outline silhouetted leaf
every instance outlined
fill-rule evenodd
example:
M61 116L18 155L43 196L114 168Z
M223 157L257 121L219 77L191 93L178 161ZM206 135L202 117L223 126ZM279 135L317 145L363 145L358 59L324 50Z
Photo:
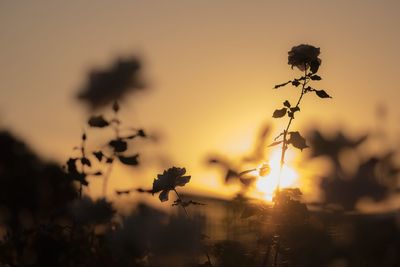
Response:
M91 163L89 159L85 157L82 157L81 159L81 163L84 165L86 165L90 167L91 165Z
M225 177L225 182L227 182L233 178L235 178L239 177L239 174L235 171L231 169L228 169L226 174Z
M67 172L70 173L77 173L78 171L76 165L76 161L79 159L75 158L69 158L66 164L67 164Z
M102 159L104 155L102 151L95 151L97 152L93 152L93 155L99 160L97 161L102 161Z
M111 158L107 158L106 163L109 164L113 163L113 160L115 159Z
M139 164L138 159L139 155L137 153L136 155L130 156L118 156L119 159L123 164L130 165L134 166Z
M285 116L286 114L287 109L285 108L281 108L283 109L278 109L274 111L273 116L275 118L279 118Z
M127 142L124 141L120 139L114 139L116 140L112 140L109 142L109 146L111 146L114 150L116 152L123 152L127 150Z
M319 75L313 75L309 77L312 79L310 80L314 80L318 81L322 79Z
M292 144L295 147L301 150L308 147L306 143L306 140L302 137L298 131L294 132L289 132L290 136L289 141L288 139L288 144Z
M332 98L331 96L327 94L324 90L315 90L315 92L317 95L318 96L321 98Z
M293 80L292 83L293 86L298 87L300 84L301 83L297 80Z
M291 82L292 81L290 81L280 84L274 86L274 90L275 89L285 86Z
M300 109L297 105L296 107L290 108L290 110L293 114L294 113L298 111L300 111Z
M100 171L95 172L93 175L96 176L101 176L103 173Z
M109 123L106 119L105 121L104 117L101 115L97 116L92 116L88 121L89 126L94 127L102 128L108 126L109 124Z
M168 201L169 197L169 194L170 190L164 190L159 194L159 198L161 202L163 202Z
M282 143L282 141L276 141L272 143L267 147L270 147L278 145Z
M87 138L87 137L86 133L83 133L82 135L82 139L84 142Z
M285 100L283 104L285 107L290 108L291 106L290 102L287 100Z

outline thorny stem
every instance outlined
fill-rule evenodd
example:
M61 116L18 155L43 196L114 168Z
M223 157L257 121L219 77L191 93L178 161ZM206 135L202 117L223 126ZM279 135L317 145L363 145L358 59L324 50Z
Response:
M183 209L185 213L187 218L190 219L188 212L186 208L183 204L183 201L181 197L177 191L175 190L177 189L173 189L176 194L179 201L180 202ZM206 248L205 249L205 254L206 256L210 267L213 267L209 254Z
M276 188L277 193L275 194L279 195L282 172L285 161L285 155L287 148L288 144L287 141L287 135L289 131L291 124L294 119L294 115L292 116L291 116L287 125L283 133L283 138L281 155L280 164L280 169L278 178L278 182L277 189ZM295 108L298 108L304 95L306 91L304 86L308 83L307 78L307 69L305 69L304 74L304 80L303 80L301 93L297 102Z

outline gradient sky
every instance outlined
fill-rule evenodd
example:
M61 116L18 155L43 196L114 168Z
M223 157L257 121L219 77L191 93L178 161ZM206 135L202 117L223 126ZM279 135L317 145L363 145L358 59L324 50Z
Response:
M122 105L122 115L127 124L162 133L162 142L149 148L160 156L168 158L171 164L185 166L193 177L192 188L204 191L222 191L215 171L208 170L204 163L207 154L217 152L233 156L249 149L259 125L271 120L271 113L286 99L294 101L297 97L289 87L278 91L271 90L273 86L300 74L287 65L287 53L294 44L307 43L320 47L322 62L320 73L324 80L318 84L335 98L328 100L321 100L311 97L305 99L300 116L293 126L301 129L313 122L328 127L346 126L352 131L359 131L376 126L375 107L384 104L389 114L386 128L395 135L400 132L399 121L400 115L398 87L400 52L400 37L398 33L400 1L237 1L233 0L165 1L49 1L0 1L0 126L9 128L26 140L45 157L63 162L72 152L71 148L79 143L79 137L88 114L84 107L75 101L74 96L79 88L85 82L87 71L94 67L107 67L115 57L134 54L141 55L145 62L144 71L149 84L149 93L128 97ZM125 167L115 172L121 174L113 185L122 187L136 184L135 173ZM153 176L162 168L156 166L140 178L139 184L150 186ZM275 130L282 129L283 122L274 121Z

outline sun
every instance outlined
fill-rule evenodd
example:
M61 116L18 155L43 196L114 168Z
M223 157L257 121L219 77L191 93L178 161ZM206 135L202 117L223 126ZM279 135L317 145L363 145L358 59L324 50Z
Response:
M274 192L278 187L280 171L280 166L281 150L277 149L272 151L268 164L270 165L270 171L268 175L264 176L259 176L256 182L255 186L256 188L255 193L259 196L268 201L272 201ZM285 160L286 164L283 166L280 182L280 188L284 188L297 187L299 175L294 169L290 167L290 163L292 162L294 155L291 151L287 151L285 156Z

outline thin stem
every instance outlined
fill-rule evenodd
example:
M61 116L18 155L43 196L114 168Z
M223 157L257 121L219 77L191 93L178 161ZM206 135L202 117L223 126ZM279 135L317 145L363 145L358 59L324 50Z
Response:
M177 196L179 201L180 201L182 207L185 212L186 215L189 219L189 215L186 208L183 204L183 200L182 199L176 190L175 188L174 191L175 192Z
M173 189L176 194L179 201L180 202L183 209L185 213L187 218L190 219L188 212L186 208L183 204L183 200L179 194L176 190L177 189ZM205 254L206 256L210 267L213 267L209 254L206 248L205 249Z
M106 197L107 190L109 178L110 178L113 167L113 164L116 156L116 152L114 151L112 156L111 157L112 162L110 164L104 176L103 181L103 187L102 192L104 197ZM116 121L116 125L112 127L115 133L115 137L117 141L119 138L119 131L120 133L119 127L118 112L116 111L114 111L114 116L113 120Z
M84 158L86 157L85 149L86 141L86 133L84 132L82 136L81 151L81 157ZM79 197L81 200L82 196L82 194L83 186L81 181L79 188ZM85 174L85 166L82 162L81 167L81 173L84 174Z
M291 116L287 125L283 133L283 138L281 155L280 164L280 169L278 179L278 183L276 191L278 195L280 190L280 185L283 167L285 162L285 155L287 148L288 144L287 141L287 135L288 133L293 120L294 120L294 116L295 115ZM304 80L303 80L301 93L297 102L295 108L298 108L305 93L305 86L307 83L307 70L305 70L304 75Z

